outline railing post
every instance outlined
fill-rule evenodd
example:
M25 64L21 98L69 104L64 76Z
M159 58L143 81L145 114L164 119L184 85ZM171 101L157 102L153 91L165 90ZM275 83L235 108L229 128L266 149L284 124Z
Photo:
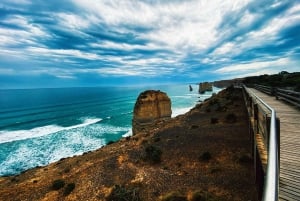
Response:
M259 121L258 118L258 105L256 102L253 106L253 110L254 124L254 132L256 135L259 131L258 122Z
M270 133L271 121L271 117L267 116L266 117L267 135L266 137L265 144L267 147L267 151L269 151L268 144L269 146Z
M264 171L263 169L261 160L259 156L258 150L256 147L255 167L255 179L257 187L258 197L259 200L263 200L262 199L264 188L264 180L265 176Z
M276 130L277 142L278 144L277 143L278 151L278 164L279 174L280 172L280 120L277 116L276 121Z

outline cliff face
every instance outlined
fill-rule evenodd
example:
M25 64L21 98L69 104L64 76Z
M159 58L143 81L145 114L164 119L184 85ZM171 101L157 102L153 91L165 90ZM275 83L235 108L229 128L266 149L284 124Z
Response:
M152 126L157 122L160 120L166 119L170 118L172 113L171 108L171 101L169 97L168 97L166 93L159 91L152 90L148 90L143 92L139 95L135 104L134 111L132 126L133 128L133 134L135 134L148 128Z
M205 91L212 91L212 83L206 82L202 83L200 83L199 86L199 93L205 93Z

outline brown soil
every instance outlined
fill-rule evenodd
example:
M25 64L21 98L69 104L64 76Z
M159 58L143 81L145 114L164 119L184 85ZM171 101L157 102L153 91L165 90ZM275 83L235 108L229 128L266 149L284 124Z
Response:
M34 168L16 176L6 177L0 177L0 200L23 201L41 200L45 201L68 200L81 200L85 201L100 200L146 200L150 201L169 200L165 195L178 194L182 196L176 200L196 200L196 192L202 194L202 198L198 196L198 200L222 200L226 201L249 200L257 200L257 193L255 189L250 140L248 132L248 123L246 110L244 106L242 94L239 89L229 88L194 108L190 112L172 119L167 122L159 122L157 129L152 129L145 133L141 133L134 136L122 139L118 142L108 145L96 151L87 153L83 155L61 160L44 167ZM61 180L64 184L58 189L52 186L55 180ZM146 154L145 149L151 145L155 153L150 156ZM120 190L119 195L116 189Z

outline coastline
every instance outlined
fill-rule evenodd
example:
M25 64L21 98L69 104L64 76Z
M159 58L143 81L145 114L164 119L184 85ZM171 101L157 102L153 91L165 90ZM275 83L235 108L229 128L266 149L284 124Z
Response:
M156 200L168 193L175 191L185 195L193 191L200 190L205 191L217 197L222 196L223 200L240 200L240 197L255 200L252 195L255 195L255 188L252 180L250 163L240 163L239 158L248 155L251 149L247 141L247 122L242 120L247 116L240 111L244 111L241 98L231 91L225 90L212 98L196 106L186 113L173 118L169 121L159 125L157 129L147 131L143 134L124 138L119 141L83 155L60 160L47 166L31 169L19 175L8 177L0 177L0 199L12 198L17 199L21 197L30 200L96 200L105 200L113 190L115 185L120 185L130 189L134 187L138 188L139 196L145 200ZM162 151L161 163L153 164L143 159L144 150L148 145L155 146ZM64 196L63 190L51 190L51 186L56 179L61 179L68 183L74 183L76 186L70 195ZM239 117L237 122L231 123L226 122L226 116L230 113L235 113ZM203 152L208 152L212 155L210 161L201 161L199 158ZM242 189L238 184L242 183L248 190ZM211 123L213 118L218 119L217 123ZM241 144L237 146L238 140ZM233 147L235 151L230 151Z

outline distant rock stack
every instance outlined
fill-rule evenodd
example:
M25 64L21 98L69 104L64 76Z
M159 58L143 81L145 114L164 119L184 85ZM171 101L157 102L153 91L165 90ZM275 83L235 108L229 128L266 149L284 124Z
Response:
M132 125L133 135L134 135L147 129L155 127L156 124L161 121L167 119L171 118L172 111L171 110L171 101L167 94L158 90L159 91L153 90L148 90L143 92L138 96L138 97L135 104L134 109Z
M189 91L193 91L193 89L191 85L189 85Z
M204 83L200 83L199 86L199 93L202 94L206 92L204 91L212 91L213 90L212 87L212 83L208 82L202 82Z

